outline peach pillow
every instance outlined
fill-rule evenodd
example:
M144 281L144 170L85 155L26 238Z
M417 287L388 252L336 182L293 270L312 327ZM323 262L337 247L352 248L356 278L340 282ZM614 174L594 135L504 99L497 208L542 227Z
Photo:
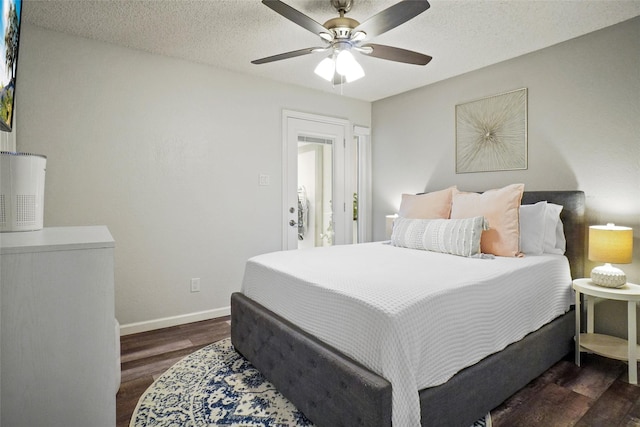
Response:
M481 240L481 253L492 254L499 256L519 256L519 209L525 184L513 184L500 189L489 190L481 194L460 192L456 189L453 189L451 214L451 218L469 218L479 216L484 216L488 222L489 230L483 232Z
M405 218L412 219L449 219L451 209L452 197L455 186L442 190L418 195L410 194L402 194L402 199L398 215Z

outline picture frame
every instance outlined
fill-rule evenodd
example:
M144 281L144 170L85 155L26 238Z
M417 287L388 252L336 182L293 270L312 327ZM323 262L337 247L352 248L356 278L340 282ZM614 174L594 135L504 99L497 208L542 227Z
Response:
M3 62L0 66L0 131L11 132L13 128L13 123L15 100L15 90L18 59L21 19L22 0L1 0L2 8L2 20L0 20L0 34L2 37L0 40L0 54L3 58Z
M528 169L527 113L527 104L528 92L526 87L456 105L455 109L456 119L456 173L460 174L465 173L518 170Z

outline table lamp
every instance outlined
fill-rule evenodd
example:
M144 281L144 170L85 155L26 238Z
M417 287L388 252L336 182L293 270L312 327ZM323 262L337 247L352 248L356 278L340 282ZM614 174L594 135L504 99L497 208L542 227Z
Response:
M607 226L599 225L589 227L588 259L592 261L604 262L606 264L594 268L591 273L592 282L597 285L612 288L617 288L626 284L626 274L620 269L612 266L611 264L627 264L632 262L633 232L631 227L616 226L610 222Z

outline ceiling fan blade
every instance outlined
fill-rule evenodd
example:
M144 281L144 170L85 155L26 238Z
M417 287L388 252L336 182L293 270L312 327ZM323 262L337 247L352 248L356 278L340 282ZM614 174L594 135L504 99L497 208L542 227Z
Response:
M324 33L329 34L331 33L321 24L304 14L279 0L262 0L262 3L273 10L291 21L317 35Z
M400 48L376 44L367 44L360 46L363 48L372 48L371 52L362 51L363 54L381 59L418 65L425 65L431 61L433 57L416 52Z
M288 52L259 59L251 61L252 64L262 64L296 57L312 53L326 50L326 48L318 47L312 47Z
M371 38L388 31L404 23L430 8L430 5L427 0L403 0L378 13L353 29L352 33L362 31L367 34L367 38Z

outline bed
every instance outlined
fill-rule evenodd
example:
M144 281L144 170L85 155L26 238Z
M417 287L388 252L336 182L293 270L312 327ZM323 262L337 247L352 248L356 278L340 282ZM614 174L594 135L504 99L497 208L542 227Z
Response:
M313 335L283 317L241 293L233 293L231 300L232 341L236 349L248 359L287 397L310 419L319 426L390 426L393 418L392 402L394 398L390 381ZM573 310L569 310L498 352L490 355L456 373L441 384L420 389L418 396L422 425L468 426L572 351L575 319ZM561 215L567 243L566 258L569 262L572 277L582 277L584 257L584 193L577 191L552 191L548 192L524 192L521 204L530 204L543 200L564 206Z

